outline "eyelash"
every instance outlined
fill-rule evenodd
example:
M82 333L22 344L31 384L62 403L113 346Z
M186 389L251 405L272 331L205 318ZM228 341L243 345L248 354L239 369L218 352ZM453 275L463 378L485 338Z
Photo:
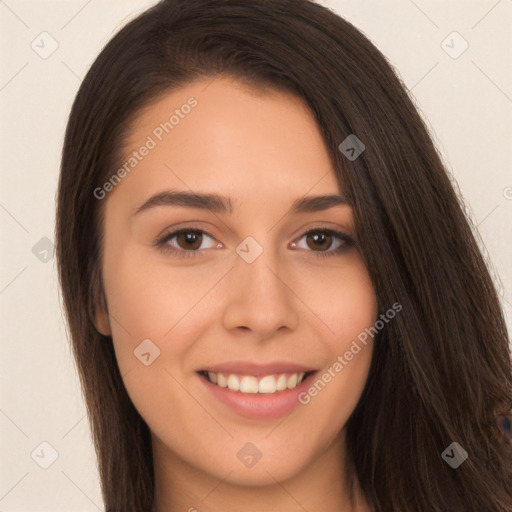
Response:
M194 250L177 249L169 245L168 242L177 235L190 232L204 234L213 239L215 238L204 230L192 228L183 228L165 234L153 243L158 249L167 254L171 254L174 256L188 258L197 256L194 254L202 251L198 249ZM342 253L354 244L354 239L345 233L329 229L324 229L319 228L308 230L299 235L298 240L311 233L319 233L323 234L334 235L344 243L336 249L323 251L315 251L311 250L306 252L313 252L317 256L321 258L329 257L338 255Z

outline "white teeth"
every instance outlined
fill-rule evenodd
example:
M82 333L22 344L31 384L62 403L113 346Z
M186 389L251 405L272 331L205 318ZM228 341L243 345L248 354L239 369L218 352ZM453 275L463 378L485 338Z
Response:
M216 384L220 386L221 387L227 387L227 381L225 377L222 373L218 373L217 376L217 380Z
M293 374L288 378L287 383L288 390L289 389L293 389L297 384L297 374Z
M241 378L240 387L240 391L243 393L258 393L258 380L256 377L250 376L245 376Z
M263 377L259 382L258 385L258 389L259 393L273 393L276 391L277 385L275 377L271 375Z
M238 391L240 387L240 383L238 378L234 375L230 374L228 377L227 382L227 387L232 390L234 391Z
M285 374L281 374L278 378L276 383L276 387L277 391L281 391L287 388L287 379Z
M305 372L297 373L273 375L267 375L260 378L253 376L246 375L244 376L232 374L227 375L220 373L208 372L208 377L211 382L225 388L235 391L252 394L258 393L263 394L270 394L288 389L292 389L296 387L304 380Z

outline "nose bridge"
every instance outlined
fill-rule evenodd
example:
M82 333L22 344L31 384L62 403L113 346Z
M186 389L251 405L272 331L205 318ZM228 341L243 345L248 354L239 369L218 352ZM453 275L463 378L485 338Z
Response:
M239 257L236 263L237 271L240 277L250 289L252 294L261 293L268 295L276 292L276 287L279 288L283 285L279 277L279 264L275 248L271 247L269 243L265 244L265 248L253 239L242 242L237 249L237 253Z
M235 271L242 285L241 289L252 295L253 300L273 297L275 299L283 295L282 290L283 284L279 275L279 271L278 250L272 245L270 235L264 238L260 237L261 244L254 237L248 236L239 245L236 249L238 257L235 261Z
M287 285L285 275L280 275L280 271L286 263L281 261L278 249L271 244L271 236L259 237L260 241L249 235L236 247L236 256L229 286L228 299L225 312L226 328L245 327L259 333L267 335L283 326L295 329L298 318L292 293Z

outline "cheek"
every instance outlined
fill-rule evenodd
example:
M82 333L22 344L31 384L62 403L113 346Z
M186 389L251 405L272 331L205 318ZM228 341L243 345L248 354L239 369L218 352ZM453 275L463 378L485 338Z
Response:
M171 443L177 443L181 439L179 433L188 430L192 419L199 424L205 421L203 410L190 412L191 400L185 389L183 376L186 372L191 348L200 335L205 311L204 301L198 303L211 287L215 276L197 268L172 267L147 257L141 250L119 250L114 258L105 261L105 291L107 296L113 341L116 357L125 386L132 401L153 432L163 436L178 433ZM144 355L148 353L149 365L144 365ZM174 427L171 432L168 426L172 423Z
M318 275L317 279L310 278L304 281L301 293L301 299L314 314L322 327L322 332L325 333L324 341L329 347L329 352L345 350L357 336L367 328L374 325L377 314L377 304L375 292L367 271L359 257L355 254L347 259L345 265L334 268L323 269Z
M204 312L204 306L197 308L198 304L207 293L217 278L215 272L210 269L195 267L172 267L149 257L142 251L117 251L117 257L105 261L105 291L108 298L108 307L112 322L111 328L117 351L122 358L124 352L133 352L134 348L144 339L149 338L159 345L172 339L172 352L180 352L185 346L190 336L184 336L182 331L193 330L197 322L191 321L199 308ZM179 331L180 337L172 336Z
M377 303L374 289L370 279L366 270L362 263L360 261L352 267L350 274L346 276L342 283L338 283L339 289L339 298L331 309L333 316L331 320L335 330L341 341L341 350L349 345L366 329L374 325L377 314Z
M323 347L329 357L325 365L318 373L301 400L305 407L312 409L311 414L307 415L307 421L311 422L309 427L318 430L318 423L325 427L321 434L328 438L344 425L357 404L367 379L373 351L373 338L368 334L374 326L377 318L377 302L373 286L366 269L361 261L354 258L346 268L336 273L336 277L324 280L325 286L316 285L310 296L317 299L312 309L321 312L321 321L328 329L324 328Z

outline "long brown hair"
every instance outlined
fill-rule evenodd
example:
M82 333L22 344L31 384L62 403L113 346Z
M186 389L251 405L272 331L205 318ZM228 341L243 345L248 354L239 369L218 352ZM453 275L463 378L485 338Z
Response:
M71 111L65 136L57 201L56 240L59 275L72 345L83 389L97 455L105 507L108 512L150 511L153 503L154 479L150 431L128 397L117 365L111 338L97 333L92 320L97 306L106 304L101 281L102 241L102 203L93 194L118 168L127 130L141 109L160 96L197 79L232 76L252 86L293 92L307 102L323 134L337 179L354 212L358 246L370 274L381 312L397 300L404 309L377 334L369 377L359 403L346 425L349 470L359 482L370 505L377 511L448 511L511 512L512 447L499 437L493 417L512 405L511 360L506 325L492 280L456 194L427 129L403 86L382 54L361 32L328 8L306 0L163 0L123 27L101 52L81 85ZM352 133L364 143L365 151L355 160L346 159L337 146ZM470 456L455 470L440 455L455 440Z

